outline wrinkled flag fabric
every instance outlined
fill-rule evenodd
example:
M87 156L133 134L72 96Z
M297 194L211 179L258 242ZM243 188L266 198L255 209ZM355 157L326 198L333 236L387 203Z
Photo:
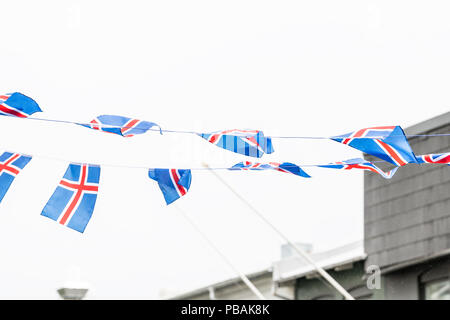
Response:
M37 112L42 112L38 104L32 99L18 92L7 94L0 94L0 115L13 116L15 117L26 118Z
M271 137L265 137L262 131L256 130L243 130L233 129L229 130L220 131L209 133L199 133L198 135L209 142L221 148L247 156L259 158L263 156L265 153L269 154L274 152Z
M339 169L347 170L356 169L360 169L369 171L374 172L380 175L386 179L391 179L394 175L399 167L397 167L387 172L385 172L370 162L360 158L352 159L340 162L336 162L325 165L318 165L318 167L326 168Z
M254 163L247 161L243 161L232 166L229 170L273 170L288 173L307 178L311 177L302 169L297 165L287 162L279 163L275 162L263 163Z
M430 154L417 156L418 163L422 164L423 163L445 164L446 164L450 165L450 153L441 153L439 154Z
M119 135L125 137L132 137L132 136L145 133L153 127L158 127L161 134L162 132L160 126L155 123L121 116L113 115L101 115L91 121L90 124L80 124L82 126L96 130L102 131Z
M185 195L189 190L192 178L191 170L187 169L149 169L148 175L152 179L158 182L159 187L163 195L167 205L168 205Z
M349 146L366 153L377 157L397 166L402 166L408 163L417 163L417 159L413 152L401 127L399 126L386 126L382 127L378 127L366 128L339 136L332 137L331 139L338 142Z

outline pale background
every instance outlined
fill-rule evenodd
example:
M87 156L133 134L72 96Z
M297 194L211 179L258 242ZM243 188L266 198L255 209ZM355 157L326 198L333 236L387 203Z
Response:
M8 1L0 0L0 93L19 91L34 98L45 112L35 117L87 121L101 114L117 114L156 122L164 128L204 131L239 128L260 129L267 135L336 135L373 125L411 125L449 110L450 62L450 3L446 1L39 1ZM204 160L213 166L229 166L246 158L220 149L195 136L149 133L129 139L93 131L82 127L0 117L1 149L37 155L15 181L0 206L0 298L30 298L57 299L56 289L69 280L68 270L77 266L81 271L81 280L90 286L89 299L130 298L141 299L158 298L161 292L181 292L235 276L172 207L166 205L156 183L148 178L145 169L103 167L99 195L94 215L83 235L39 215L66 169L67 162L47 158L144 167L199 167ZM294 241L312 243L317 251L363 239L362 172L345 172L323 169L304 169L314 177L305 179L275 172L220 172L224 178ZM282 241L209 173L194 171L191 189L187 196L177 202L239 268L247 273L263 269L279 258ZM275 154L263 156L263 161L288 161L301 164L337 161L360 156L358 151L331 141L279 140L274 141Z

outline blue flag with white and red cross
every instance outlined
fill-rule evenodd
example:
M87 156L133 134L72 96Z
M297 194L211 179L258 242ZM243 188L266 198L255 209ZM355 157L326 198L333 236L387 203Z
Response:
M271 138L265 137L262 131L256 130L243 130L233 129L231 130L227 130L208 133L199 133L198 135L213 144L224 149L247 156L261 158L265 153L269 154L274 152Z
M385 172L370 162L360 158L354 158L356 159L345 160L347 161L336 162L325 165L318 165L317 167L347 170L356 169L366 170L380 174L383 178L387 179L391 179L394 175L399 167L393 169L388 172Z
M161 128L156 124L152 122L144 121L121 116L113 115L101 115L91 121L90 124L79 124L85 127L106 132L115 134L120 135L124 137L132 137L132 136L145 133L153 127L156 126L159 128L160 133L162 133Z
M400 126L384 126L382 127L378 127L366 128L339 136L331 137L332 140L345 144L356 149L384 160L397 166L402 166L408 163L417 163L417 160L408 142L403 130Z
M447 164L450 165L450 153L443 153L439 154L430 154L417 156L418 163L422 164L425 163L443 164Z
M165 199L167 205L168 205L185 195L188 191L190 187L192 177L191 170L187 169L160 169L149 169L148 175L152 179L158 182L159 187L162 192Z
M83 233L93 213L97 197L99 185L100 173L101 170L100 166L87 164L78 164L70 163L62 179L51 197L44 208L41 214L42 215L79 232Z
M32 158L31 156L10 152L4 152L0 157L0 203L4 197L11 185L15 178L21 171L29 162Z
M299 166L292 163L287 162L279 163L275 162L263 163L254 163L247 161L243 161L232 166L229 170L273 170L288 173L307 178L311 177L303 170Z
M0 115L13 116L15 117L26 118L30 116L36 112L42 112L38 104L32 99L18 92L13 93L5 94L0 94Z

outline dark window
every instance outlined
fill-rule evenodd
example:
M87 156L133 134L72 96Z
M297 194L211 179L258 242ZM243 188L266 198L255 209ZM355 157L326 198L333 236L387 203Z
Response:
M424 289L423 295L424 299L429 300L450 300L450 278L446 278L442 279L428 282L423 284L423 291Z
M450 261L449 257L445 257L445 258L437 260L430 261L424 272L420 275L419 279L421 299L430 300L450 300Z

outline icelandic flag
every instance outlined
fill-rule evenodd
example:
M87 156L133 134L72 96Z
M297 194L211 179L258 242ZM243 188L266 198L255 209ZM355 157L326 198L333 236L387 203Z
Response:
M376 166L372 163L360 158L352 159L340 162L336 162L325 165L318 165L318 167L337 169L349 170L354 169L359 169L371 171L380 174L383 178L387 179L391 179L394 175L399 167L393 169L388 172L385 172Z
M440 154L430 154L417 156L418 163L422 164L423 163L446 164L450 165L450 153L442 153Z
M0 157L0 202L2 201L5 195L15 178L20 172L29 162L33 158L30 156L24 155L17 153L8 152L4 152Z
M297 165L287 162L279 163L275 162L263 163L254 163L247 161L243 161L232 166L229 170L274 170L282 172L288 173L307 178L311 178L308 174Z
M121 116L113 115L101 115L91 121L90 124L79 124L92 129L120 135L124 137L131 137L138 134L144 134L153 127L157 126L162 135L162 131L160 126L152 122L144 121L139 120Z
M382 127L378 127L366 128L339 136L331 137L332 140L348 145L356 149L384 160L397 166L402 166L408 163L417 163L417 160L413 152L401 127L399 126L384 126Z
M15 117L26 118L30 116L36 112L42 112L38 104L32 99L18 92L7 94L0 94L0 115L13 116Z
M152 179L158 182L159 187L163 194L167 205L168 205L175 201L186 194L190 188L191 180L191 170L187 169L149 169L148 175Z
M62 179L51 197L42 211L41 215L45 216L81 233L83 233L93 213L97 197L100 177L100 166L85 164L78 164L70 163Z
M274 152L271 138L265 137L262 131L254 130L242 130L234 129L232 130L219 131L210 133L199 133L198 135L213 144L224 149L247 156L260 158L265 153L269 154Z

